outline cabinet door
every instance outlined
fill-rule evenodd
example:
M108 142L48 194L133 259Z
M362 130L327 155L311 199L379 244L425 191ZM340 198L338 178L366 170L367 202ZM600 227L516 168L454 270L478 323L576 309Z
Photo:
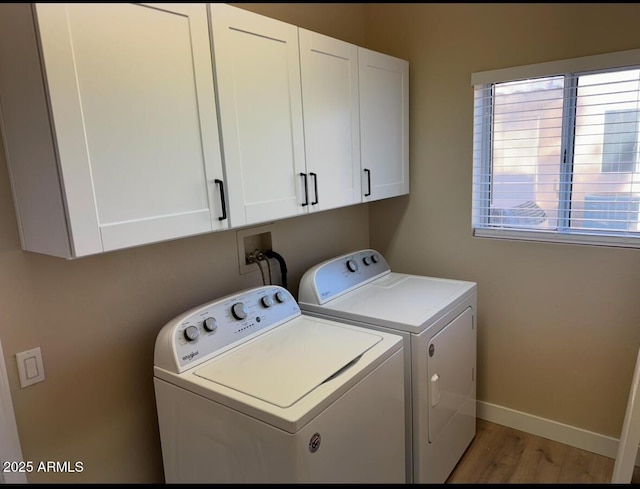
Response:
M359 47L360 107L361 141L363 189L364 201L371 201L409 193L408 125L409 121L408 110L408 62L404 60Z
M299 28L306 163L309 180L310 210L324 210L354 204L361 202L359 101L358 94L358 49L355 45Z
M228 227L228 221L222 219L220 187L214 180L222 180L222 167L216 114L206 7L202 4L46 4L36 4L36 12L58 154L75 257L79 256L201 233Z
M232 226L252 224L292 216L306 212L303 174L305 170L300 73L297 27L225 4L210 4L212 35L223 147L229 190L231 221Z

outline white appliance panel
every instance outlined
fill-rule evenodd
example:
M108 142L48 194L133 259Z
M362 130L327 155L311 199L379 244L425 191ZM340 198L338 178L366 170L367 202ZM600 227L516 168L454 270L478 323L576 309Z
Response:
M281 407L220 384L211 381L195 374L196 368L192 368L184 372L177 373L155 366L154 371L155 376L208 399L249 415L290 433L295 433L378 366L382 362L396 352L403 349L402 337L389 333L384 333L380 336L384 339L368 350L355 362L350 363L347 368L339 369L339 375L335 375L312 390L298 401L287 407ZM275 334L283 327L295 328L297 323L310 319L305 316L299 316L288 323L265 331L264 336ZM323 318L313 318L321 325L335 325L343 328L366 332L367 328L359 328ZM245 340L249 343L261 341L262 335ZM297 365L291 365L292 370L300 367ZM203 367L207 362L196 364Z
M402 483L406 481L404 353L402 337L325 319L302 316L290 292L278 286L265 286L240 292L192 309L168 322L157 336L154 358L154 383L166 483L234 483L238 482L271 483Z
M319 310L330 310L332 315L419 334L449 309L452 304L463 299L474 291L476 284L469 282L402 274L391 272L324 304ZM305 310L307 305L301 302L300 306Z
M391 272L384 258L375 250L367 249L327 260L306 271L301 280L298 301L303 314L338 321L378 331L399 334L404 337L405 371L405 401L408 419L405 438L408 442L407 481L417 483L444 483L475 436L476 428L476 334L475 315L477 304L477 284L470 282ZM429 358L429 349L433 345L434 355Z
M331 300L363 285L390 272L388 264L384 258L372 249L352 254L344 255L338 258L320 263L304 274L300 283L298 302L310 304L323 304Z
M364 331L357 331L334 325L319 323L310 319L301 317L292 324L286 324L248 344L240 346L214 359L201 368L195 371L195 375L280 407L284 408L292 405L347 365L356 360L366 351L382 340L380 336Z
M158 378L154 379L166 482L171 483L405 483L404 414L404 388L398 379L403 377L403 351L398 351L334 402L300 430L293 434L276 428L244 413L209 400ZM319 440L316 452L311 447Z
M395 379L402 374L402 352L397 352L294 435L280 430L238 411L208 400L159 379L155 379L166 483L320 483L401 483L405 482L404 465L404 422L398 411L404 403L404 391ZM319 445L316 451L311 451L309 444L316 434L320 435ZM385 386L385 396L380 395L380 385Z
M475 392L475 332L473 326L473 318L471 309L467 308L464 312L429 340L427 350L423 353L427 358L427 374L429 385L429 442L435 442L449 423L455 422L454 417L458 415L469 402L474 402Z

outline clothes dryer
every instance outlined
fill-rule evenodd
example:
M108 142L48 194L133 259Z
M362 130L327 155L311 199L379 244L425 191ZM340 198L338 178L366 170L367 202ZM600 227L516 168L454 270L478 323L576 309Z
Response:
M154 383L165 479L170 483L405 483L403 344L401 336L301 314L299 306L287 290L278 286L263 286L230 295L192 309L170 321L162 328L156 339L154 357Z
M402 335L404 344L405 366L407 481L418 483L444 483L476 434L476 322L477 284L472 282L392 272L384 256L372 249L366 249L324 261L309 269L302 277L299 288L298 302L304 314L343 322L377 331Z

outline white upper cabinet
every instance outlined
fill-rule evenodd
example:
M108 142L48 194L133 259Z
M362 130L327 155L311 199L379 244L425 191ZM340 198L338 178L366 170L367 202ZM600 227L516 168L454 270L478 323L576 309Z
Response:
M225 4L210 4L211 24L222 138L232 226L241 226L298 215L306 212L305 204L305 162L299 51L298 46L298 27Z
M4 136L23 249L70 258L228 228L223 197L224 184L217 121L206 4L52 4L3 4L0 16L0 83Z
M355 204L362 202L360 162L360 133L358 83L358 46L303 29L299 29L304 125L309 211L323 210Z
M359 48L360 106L360 120L362 181L364 201L372 201L409 193L409 113L408 101L409 93L408 61L363 48Z
M141 4L125 3L0 3L0 122L23 249L68 259L215 231L245 226L401 195L409 193L408 134L408 62L226 4L184 3Z

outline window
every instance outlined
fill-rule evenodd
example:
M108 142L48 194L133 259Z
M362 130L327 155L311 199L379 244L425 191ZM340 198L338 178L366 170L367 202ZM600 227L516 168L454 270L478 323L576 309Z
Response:
M640 49L625 52L474 74L474 134L473 221L474 235L478 236L640 247L640 169L638 163L640 119Z

